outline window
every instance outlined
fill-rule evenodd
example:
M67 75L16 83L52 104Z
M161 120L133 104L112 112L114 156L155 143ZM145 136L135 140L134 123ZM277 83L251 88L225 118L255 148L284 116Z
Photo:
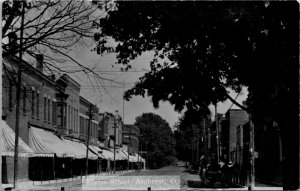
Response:
M9 80L9 110L12 111L13 103L12 104L13 97L12 99L13 94L12 96L13 92L13 85L12 80Z
M26 103L27 91L26 93L27 89L24 85L23 90L23 114L26 115Z
M49 118L51 118L50 116L51 112L50 114L51 110L50 103L50 99L48 97L48 123L50 124L51 119Z
M64 102L63 107L63 128L64 126L66 129L66 124L67 120L66 122L67 111L67 107Z
M38 91L36 95L37 96L36 99L36 114L38 120L39 118L39 98L40 100L39 95L40 95Z
M61 102L56 102L57 114L57 120L56 122L58 126L61 126L65 128L66 126L66 109L67 107L65 103Z
M78 133L78 110L76 108L76 112L75 121L76 122L75 129L76 133Z
M76 121L75 112L75 108L73 108L73 131L75 134L76 125Z
M52 101L52 124L55 125L56 125L56 106L55 101Z
M71 121L70 125L72 126L69 128L73 130L73 108L71 107L70 115Z
M70 125L71 127L70 123L71 119L70 121L70 104L68 107L68 117L67 115L68 120L68 124L67 125L70 130Z
M89 120L85 119L85 135L88 136L89 136L88 133L88 121Z
M47 119L47 99L48 98L44 97L44 120L46 123Z
M32 114L32 118L34 118L35 112L35 92L32 88L32 97L31 104Z

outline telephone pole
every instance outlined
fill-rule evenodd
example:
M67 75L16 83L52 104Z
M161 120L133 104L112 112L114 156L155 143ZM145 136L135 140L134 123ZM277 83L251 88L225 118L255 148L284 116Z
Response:
M254 154L255 150L255 144L254 140L255 142L254 131L254 125L252 121L252 117L250 113L249 116L250 132L250 161L251 167L250 174L251 172L250 176L251 180L250 185L251 190L253 190L255 186L255 158Z
M117 125L118 120L117 122L118 118L118 110L115 111L114 122L114 165L113 170L115 174L116 170L116 158L115 160L116 156L116 131L117 127L118 123Z
M93 116L92 111L92 106L90 103L89 111L86 113L89 118L88 127L87 135L86 140L86 148L87 146L86 151L86 171L85 173L87 178L88 172L88 158L89 148L90 132L90 124Z
M18 154L19 134L19 128L20 108L20 102L21 82L22 72L21 65L23 64L20 64L18 68L17 76L17 80L16 105L16 112L15 131L15 141L14 160L14 170L13 185L14 189L17 189L18 171ZM22 5L21 19L20 34L19 57L21 63L22 61L22 54L23 38L24 18L25 5L24 3L26 2L21 1Z
M220 155L219 150L220 150L219 146L220 148L219 143L219 122L217 110L217 101L215 104L215 114L216 130L216 141L217 145L216 143L217 147L217 160L219 164L220 161Z
M2 188L2 148L3 146L1 140L0 143L0 173L1 171L0 176L0 188ZM2 92L2 64L0 64L0 92ZM0 63L2 63L2 46L0 46ZM2 15L2 3L0 3L0 15ZM2 42L2 30L0 30L0 42ZM2 121L0 124L0 133L2 133ZM2 16L0 16L0 24L2 27ZM0 108L2 108L2 99L0 99ZM0 115L2 118L2 109L0 109Z
M127 164L128 166L127 167L129 171L130 166L129 155L130 157L129 153L129 149L131 141L131 126L128 127L130 128L129 135L129 141L127 149L128 155L128 159Z

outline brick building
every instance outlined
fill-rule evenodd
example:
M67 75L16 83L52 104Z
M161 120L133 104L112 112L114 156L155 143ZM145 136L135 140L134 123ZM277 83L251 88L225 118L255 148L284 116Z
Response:
M138 153L139 149L139 138L140 132L139 128L133 125L124 124L123 127L122 138L123 144L127 145L129 153L131 154L135 154Z
M246 111L239 109L230 109L225 115L225 119L223 119L220 123L220 127L221 131L220 135L221 139L222 151L222 155L226 155L230 158L229 159L233 161L237 161L237 145L238 139L237 134L239 125L244 125L244 124L249 121L249 117Z
M99 134L98 139L99 141L104 142L104 146L108 148L113 148L114 144L114 131L115 121L115 117L112 113L106 112L99 115ZM122 147L122 120L119 115L116 125L117 126L116 131L116 145L118 148Z
M19 135L22 140L19 148L27 146L34 154L30 157L19 157L19 167L18 180L29 180L63 178L70 177L74 175L82 173L85 166L84 160L86 151L85 140L87 132L86 130L87 126L80 127L80 123L79 115L84 115L86 103L81 101L79 94L80 92L80 85L66 74L63 75L56 79L54 75L48 76L43 73L43 57L39 54L35 68L25 61L21 61L16 57L3 52L3 84L2 98L3 106L2 123L7 125L9 129L14 130L16 118L16 72L21 65L22 67L21 93L20 102L20 116ZM98 153L97 146L98 130L98 115L91 122L89 159L96 162L101 155ZM13 177L13 154L8 155L3 155L2 172L2 182L11 182ZM98 167L92 166L90 172ZM99 111L95 109L95 115ZM79 131L83 128L82 132Z

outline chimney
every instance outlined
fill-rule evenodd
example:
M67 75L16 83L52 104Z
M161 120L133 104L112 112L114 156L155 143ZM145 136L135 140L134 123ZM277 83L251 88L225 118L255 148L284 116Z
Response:
M15 32L11 32L8 34L9 44L9 49L12 51L14 51L18 49L18 42L17 44L18 37Z
M51 80L55 81L56 79L55 75L53 74L50 76Z
M41 72L43 72L43 64L44 56L41 54L37 54L36 57L36 68Z
M245 107L247 107L247 103L245 99L243 102L242 100L242 105Z

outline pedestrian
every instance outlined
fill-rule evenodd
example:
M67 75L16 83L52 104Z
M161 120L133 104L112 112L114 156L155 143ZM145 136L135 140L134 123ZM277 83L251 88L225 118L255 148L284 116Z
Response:
M199 163L200 170L199 174L200 172L200 180L203 181L205 180L205 175L207 163L207 159L206 159L205 155L202 155L200 159L200 165Z
M228 166L228 183L229 185L232 184L233 176L233 162L231 161L229 161Z

